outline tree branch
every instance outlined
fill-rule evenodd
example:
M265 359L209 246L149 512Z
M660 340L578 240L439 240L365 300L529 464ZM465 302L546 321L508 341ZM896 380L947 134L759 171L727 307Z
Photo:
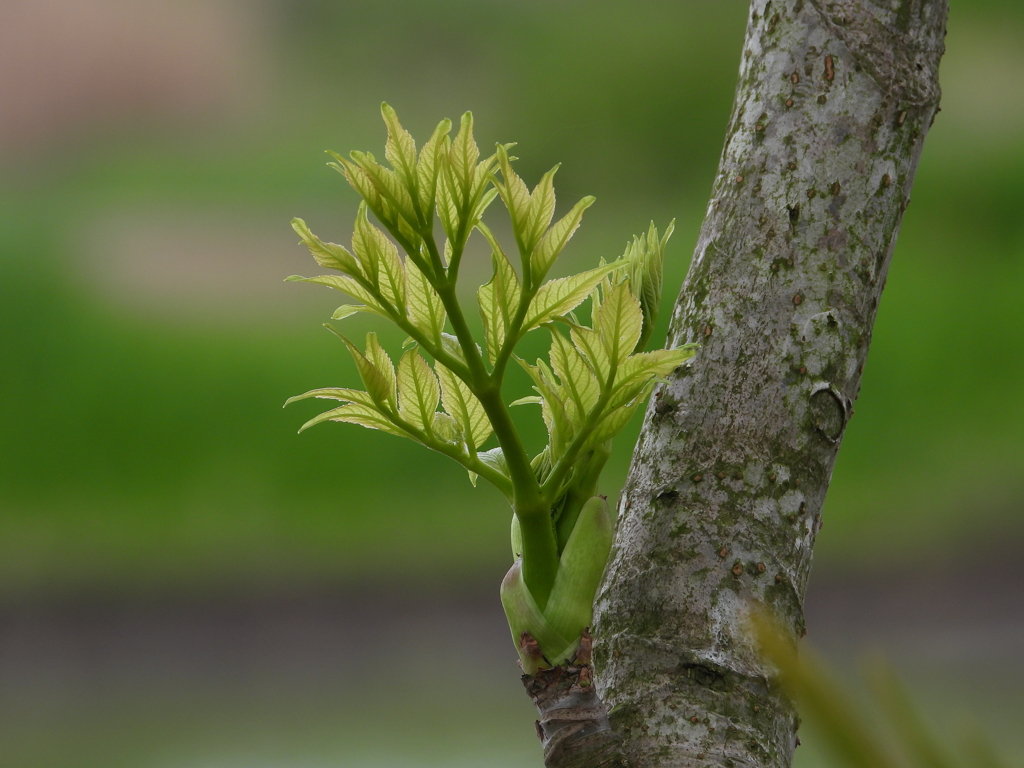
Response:
M669 346L698 341L704 346L692 365L674 374L651 403L620 506L618 535L597 607L595 660L598 686L631 766L789 766L795 744L796 714L752 646L744 623L752 605L767 605L796 642L804 630L803 599L824 498L841 440L858 391L880 296L923 144L939 102L938 73L947 12L947 0L753 0L736 97L712 198L682 293L673 312Z

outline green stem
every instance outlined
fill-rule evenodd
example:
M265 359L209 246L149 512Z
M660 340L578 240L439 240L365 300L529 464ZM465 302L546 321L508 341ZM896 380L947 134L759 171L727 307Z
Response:
M509 469L514 507L518 509L536 506L539 500L539 487L525 449L500 394L500 379L494 379L488 375L458 301L452 282L431 280L428 278L441 299L466 359L465 365L443 350L428 342L396 309L393 313L393 320L433 356L462 379L481 402L495 433ZM426 240L432 260L440 260L433 237ZM366 286L390 313L393 309L373 286ZM474 471L492 482L489 472Z
M468 237L462 229L461 223L458 235L458 242L452 244L452 255L447 270L448 281L454 287L457 281L459 269L462 257Z
M475 455L468 455L462 452L457 446L435 439L433 434L425 430L420 430L401 417L397 410L387 409L387 416L395 425L407 432L420 442L427 447L451 458L460 464L466 469L475 473L492 483L511 501L513 490L509 479L496 470L480 461Z
M456 295L454 285L448 282L444 282L434 286L444 306L457 339L465 357L470 379L466 383L472 388L479 389L487 383L489 377L485 368L484 363L462 311Z
M539 487L528 456L501 395L499 381L488 375L479 351L473 339L452 285L447 284L436 287L447 312L455 334L466 357L470 376L464 380L480 401L503 451L515 492L516 508L530 509L539 503Z
M492 383L485 388L475 392L483 407L502 450L514 488L514 505L517 513L529 514L531 510L543 506L540 497L540 488L527 453L498 388ZM544 511L549 517L550 504Z
M446 271L440 253L437 248L432 232L429 238L424 238L431 261L431 272L424 272L428 279L434 286L436 291L438 285L442 284L446 278Z
M513 492L513 505L523 532L523 579L540 607L545 605L553 585L558 566L557 543L551 518L550 505L542 502L538 483L527 453L502 397L500 387L501 377L488 374L457 299L453 283L448 281L435 287L448 313L449 320L466 358L470 376L464 380L480 401L503 452L509 471Z
M530 290L530 263L517 234L517 243L523 263L523 287L515 319L495 370L488 373L457 298L455 285L466 238L464 223L477 201L472 201L461 214L460 228L452 248L452 260L445 271L434 237L422 231L435 275L425 273L440 297L466 360L465 366L458 363L447 353L426 342L396 310L392 319L431 354L458 375L480 401L502 450L509 469L510 481L495 482L494 472L474 456L457 455L447 446L433 445L426 434L415 431L422 442L450 456L503 490L510 486L513 507L520 522L523 538L523 579L540 607L544 608L550 594L558 567L558 546L551 514L551 505L542 500L540 487L524 446L501 395L503 374L516 342L534 292ZM391 312L391 306L385 302L384 306Z
M522 337L521 329L531 302L536 292L528 291L524 283L521 287L519 304L515 314L506 331L506 336L504 344L496 356L494 367L492 373L492 378L502 382L505 369L516 345Z
M418 328L411 323L400 309L392 305L373 284L361 277L353 276L374 298L389 314L391 319L399 328L405 332L434 358L448 368L465 381L469 375L469 371L463 363L427 338Z
M520 523L523 549L522 556L523 579L539 608L544 609L550 596L559 564L556 540L549 509L543 506L534 508L528 512L521 512L516 507L516 515Z

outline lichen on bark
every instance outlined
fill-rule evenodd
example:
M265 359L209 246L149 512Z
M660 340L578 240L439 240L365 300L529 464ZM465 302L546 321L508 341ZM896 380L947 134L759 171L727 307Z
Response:
M718 174L689 273L673 313L668 346L699 341L703 346L693 365L674 374L652 400L620 504L617 539L596 608L595 655L598 689L609 709L611 723L633 768L680 766L789 766L795 744L796 714L751 644L744 624L753 606L769 606L795 641L804 632L803 599L826 490L860 383L877 308L924 140L939 103L938 73L947 13L946 0L753 0L742 57L739 82Z

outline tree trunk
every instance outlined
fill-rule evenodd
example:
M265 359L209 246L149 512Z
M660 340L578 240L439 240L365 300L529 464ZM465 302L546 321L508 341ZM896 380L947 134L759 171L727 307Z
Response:
M671 323L669 347L696 341L703 345L693 365L679 370L652 400L620 505L617 540L597 605L595 661L599 691L610 712L610 723L632 768L663 766L789 766L796 740L797 714L751 646L744 624L752 606L768 605L796 641L805 628L802 607L821 510L842 436L853 411L881 292L927 130L939 107L938 69L947 12L947 0L753 0L735 103L707 216Z

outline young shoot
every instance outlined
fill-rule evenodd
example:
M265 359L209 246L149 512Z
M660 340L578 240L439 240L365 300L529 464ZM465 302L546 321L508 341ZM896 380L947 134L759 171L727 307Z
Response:
M397 365L371 332L362 348L334 328L355 361L364 388L322 388L288 399L323 398L342 403L305 423L300 431L325 421L347 422L408 438L463 465L475 486L479 477L495 485L511 503L514 564L501 585L502 600L525 672L580 660L576 654L591 622L593 599L611 547L613 522L605 499L596 495L598 477L608 457L612 438L625 426L658 381L694 355L694 346L644 352L656 319L661 292L663 251L674 224L661 235L654 226L633 240L619 259L567 277L546 279L594 198L586 196L555 221L554 167L530 190L513 169L509 143L483 159L474 139L472 114L464 114L454 139L450 120L443 120L420 150L386 103L381 109L388 133L384 152L389 168L368 153L334 154L332 163L361 197L350 248L318 239L300 218L291 224L320 266L336 274L286 279L325 285L355 300L335 310L334 321L367 311L399 327L409 337ZM463 255L474 231L490 245L493 276L476 292L484 339L479 344L455 291ZM549 440L540 454L529 456L509 413L510 406L539 404ZM498 196L509 213L515 248L506 252L481 217ZM510 362L520 365L530 377L536 394L507 404L501 389ZM551 336L550 355L531 364L515 355L516 347L526 334L537 329ZM581 322L573 311L590 299L590 325Z

